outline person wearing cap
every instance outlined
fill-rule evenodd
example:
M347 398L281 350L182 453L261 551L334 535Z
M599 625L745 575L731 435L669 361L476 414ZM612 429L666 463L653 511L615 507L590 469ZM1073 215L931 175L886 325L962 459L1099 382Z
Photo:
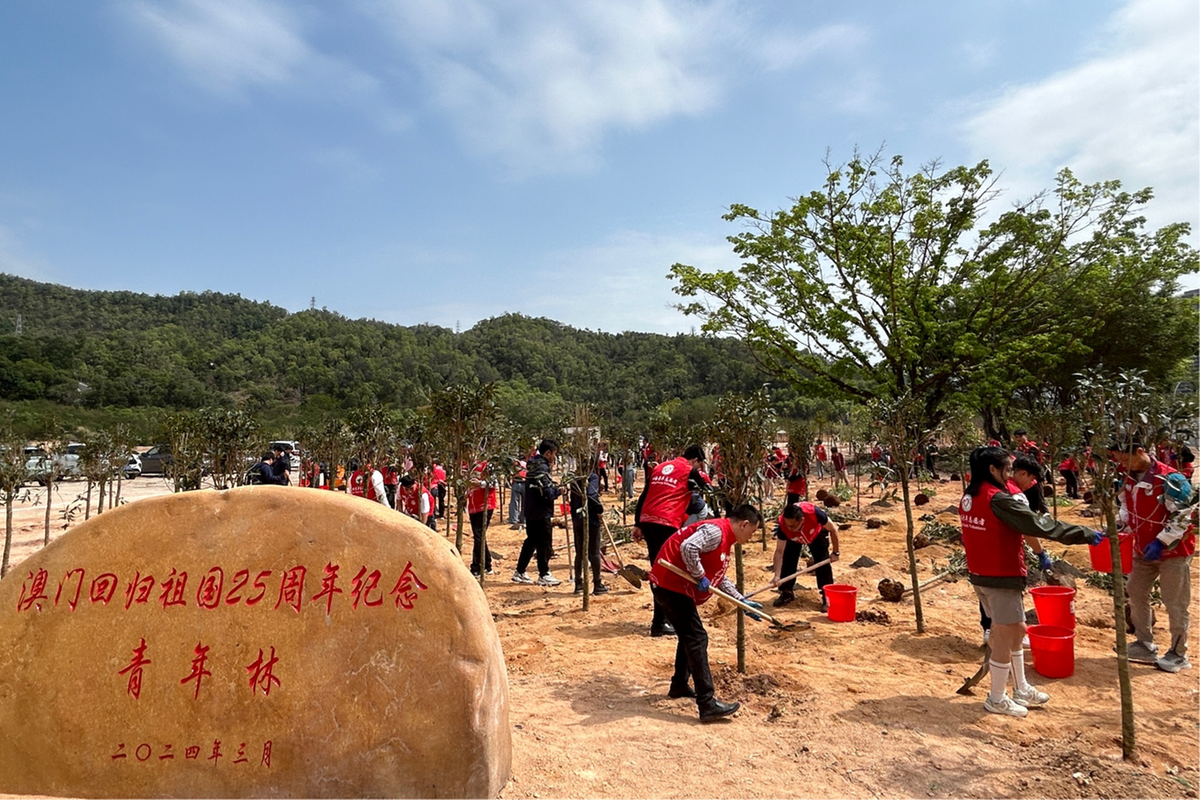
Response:
M1022 641L1026 632L1023 599L1026 575L1023 536L1050 538L1066 544L1097 544L1105 538L1101 532L1056 521L1048 515L1035 513L1024 500L1015 497L1008 481L1012 473L1012 456L1000 447L977 447L969 456L970 481L960 501L959 511L969 579L986 613L992 619L990 668L991 686L983 707L989 712L1024 718L1029 707L1044 705L1050 697L1026 681ZM1005 693L1010 672L1015 683L1012 698Z
M1125 445L1114 443L1107 448L1109 457L1124 470L1119 517L1120 529L1134 534L1132 570L1126 584L1136 641L1127 647L1129 661L1154 664L1165 671L1174 672L1191 668L1187 656L1187 637L1190 624L1190 569L1195 547L1194 510L1191 506L1192 486L1180 473L1149 455L1139 441ZM1170 645L1168 652L1160 657L1154 641L1154 621L1149 598L1157 578L1169 621Z
M698 443L687 446L682 456L661 463L653 467L636 505L632 535L636 541L646 541L651 565L656 562L660 548L680 527L688 517L693 493L707 488L708 482L702 470L705 459L704 451ZM659 604L655 603L649 632L652 637L674 635L675 631Z
M746 600L726 574L734 544L746 544L758 529L760 515L754 507L744 504L733 509L728 517L701 521L673 533L656 553L649 578L656 608L660 608L677 633L677 640L674 670L668 692L670 698L695 698L701 722L710 722L733 714L741 707L738 702L726 703L716 700L708 656L708 637L697 608L710 598L713 586L757 609L762 605ZM663 566L661 560L692 576L694 583ZM756 613L746 612L752 617L760 619Z

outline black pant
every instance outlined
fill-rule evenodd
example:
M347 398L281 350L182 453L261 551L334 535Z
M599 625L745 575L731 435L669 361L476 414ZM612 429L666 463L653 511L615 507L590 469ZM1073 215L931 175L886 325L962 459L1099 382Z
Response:
M1071 470L1063 470L1059 472L1064 476L1066 486L1065 487L1067 496L1075 499L1079 499L1078 482L1078 472Z
M598 587L601 583L601 560L600 555L601 533L601 521L599 516L591 516L588 523L588 558L593 576L593 585ZM573 515L572 522L575 548L574 559L574 575L577 585L582 580L583 564L583 521L581 516Z
M799 563L801 552L801 544L789 539L785 545L782 561L781 572L781 577L795 573L799 567ZM828 532L822 532L808 546L815 563L829 558L829 548L830 542ZM826 564L815 571L818 587L824 599L824 587L833 583L833 574L832 565ZM793 593L795 588L795 578L780 584L781 593Z
M714 689L707 652L708 637L699 615L695 601L689 596L656 586L652 586L656 612L660 610L676 630L677 642L674 670L671 682L672 688L681 689L686 686L690 677L694 683L697 705L702 709L711 705L714 699Z
M439 484L435 487L436 491L433 493L436 499L436 517L445 517L445 499L447 495L447 489L446 484Z
M651 569L657 561L659 551L662 546L677 530L668 526L652 523L644 523L639 526L647 545ZM651 631L657 631L662 629L663 623L666 618L659 603L655 603L652 614Z
M801 495L797 493L787 492L785 499L785 507L792 505L801 501L802 497Z
M609 492L608 477L608 472L607 468L602 468L598 470L600 486L601 491L605 492Z
M484 511L469 514L469 518L473 539L471 571L476 574L480 573L481 557L483 553L486 527L490 525L494 510L489 508ZM488 548L484 560L484 570L490 572L492 568L492 551Z
M389 504L393 509L397 508L396 503L396 494L397 484L385 484L385 491Z
M526 538L522 546L516 567L517 572L524 573L535 553L539 576L549 574L549 562L552 545L552 518L526 518Z

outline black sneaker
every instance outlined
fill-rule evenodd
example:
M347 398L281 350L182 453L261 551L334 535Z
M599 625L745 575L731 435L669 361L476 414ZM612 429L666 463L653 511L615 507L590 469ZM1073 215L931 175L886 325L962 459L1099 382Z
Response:
M795 601L795 595L791 592L782 592L776 600L772 602L773 607L783 607L788 605Z
M650 636L656 638L667 636L676 636L676 631L670 623L664 622L661 628L651 628L650 632Z
M673 699L686 698L694 698L697 696L693 688L685 684L682 687L678 686L673 682L668 692L668 697Z
M701 722L706 723L727 717L739 710L740 706L739 702L725 703L714 699L711 703L700 709L699 716Z
M592 595L601 595L609 593L611 589L606 585L601 583L595 585L592 591Z
M573 590L573 594L582 594L584 589L584 585L580 582L575 582L574 588Z

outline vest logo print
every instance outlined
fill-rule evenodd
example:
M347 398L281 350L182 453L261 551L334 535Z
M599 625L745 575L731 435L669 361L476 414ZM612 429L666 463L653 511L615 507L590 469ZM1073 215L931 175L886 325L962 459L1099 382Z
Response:
M661 474L668 475L672 474L675 468L673 464L668 464L663 466Z
M964 494L961 500L961 505L964 511L971 511L972 502L973 498L969 494Z

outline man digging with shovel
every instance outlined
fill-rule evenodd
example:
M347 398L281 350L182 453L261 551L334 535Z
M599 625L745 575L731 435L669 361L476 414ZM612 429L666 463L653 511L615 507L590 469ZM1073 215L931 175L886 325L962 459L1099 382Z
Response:
M824 595L824 587L833 583L832 563L839 560L838 525L829 519L825 511L806 501L789 504L779 518L775 533L776 545L773 562L774 568L773 586L779 586L779 597L772 603L776 607L786 606L795 600L795 576L801 553L801 545L807 545L813 558L818 586L822 598L821 609L823 613L827 611L828 603Z
M707 652L708 638L697 608L711 597L710 589L715 588L760 610L762 605L747 601L726 576L734 543L746 544L757 531L760 515L751 505L741 505L733 510L727 518L705 520L679 530L669 537L659 550L650 574L655 603L675 629L677 637L675 665L668 696L674 698L695 697L701 722L710 722L733 714L740 706L738 702L726 703L716 700ZM748 612L749 616L760 619L754 612ZM689 676L694 683L694 689L689 684Z

